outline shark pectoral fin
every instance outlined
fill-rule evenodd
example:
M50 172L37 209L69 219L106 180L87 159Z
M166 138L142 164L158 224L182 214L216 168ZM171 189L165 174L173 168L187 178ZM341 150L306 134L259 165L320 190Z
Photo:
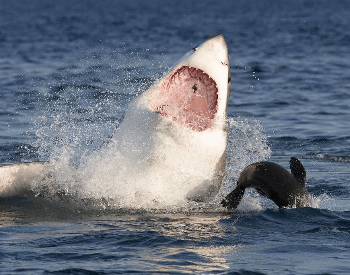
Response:
M207 180L209 181L204 181L204 182L187 193L186 198L189 200L199 202L206 202L213 198L218 192L219 188L216 183L211 181Z
M240 188L242 187L238 186L221 201L221 204L225 207L229 209L236 209L238 206L243 197L245 190L245 188Z

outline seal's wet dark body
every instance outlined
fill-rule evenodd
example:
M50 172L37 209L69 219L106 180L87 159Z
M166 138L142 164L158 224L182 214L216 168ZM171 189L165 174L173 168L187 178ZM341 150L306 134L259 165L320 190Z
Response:
M242 171L239 178L235 189L225 197L221 204L229 209L235 209L239 204L244 194L246 188L255 188L259 193L275 202L278 207L305 207L309 205L309 196L305 186L306 176L306 172L301 162L293 156L290 161L290 166L291 172L288 171L280 165L270 162L260 162L249 165Z

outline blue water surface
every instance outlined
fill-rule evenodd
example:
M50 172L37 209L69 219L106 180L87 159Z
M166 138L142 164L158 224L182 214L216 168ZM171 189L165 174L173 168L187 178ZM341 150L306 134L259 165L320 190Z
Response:
M24 198L0 198L0 274L121 274L126 273L163 274L350 274L350 268L350 76L350 1L305 0L167 1L96 1L92 0L22 1L0 0L0 165L32 161L45 161L62 152L63 145L70 144L71 162L78 163L82 155L98 149L111 136L121 120L128 103L156 80L182 55L211 36L222 33L228 44L232 74L232 89L228 110L228 117L250 127L248 141L258 144L266 138L270 152L269 159L286 167L291 156L297 156L307 169L307 188L314 199L314 207L295 209L277 209L275 205L253 192L242 207L233 213L218 207L208 206L170 210L94 208L89 200L78 206L63 196L54 201L38 197L35 201ZM249 155L250 159L267 148L263 146L254 149ZM240 145L244 151L247 141Z

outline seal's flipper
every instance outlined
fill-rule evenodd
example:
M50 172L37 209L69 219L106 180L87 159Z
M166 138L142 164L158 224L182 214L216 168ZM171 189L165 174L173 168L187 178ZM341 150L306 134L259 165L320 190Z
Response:
M303 165L297 158L293 157L291 157L290 162L290 166L291 172L296 179L301 185L301 186L305 186L306 177L306 173L305 169Z
M243 197L245 190L245 188L241 188L241 186L237 186L234 190L225 197L221 202L222 205L227 208L231 210L237 208L239 204Z

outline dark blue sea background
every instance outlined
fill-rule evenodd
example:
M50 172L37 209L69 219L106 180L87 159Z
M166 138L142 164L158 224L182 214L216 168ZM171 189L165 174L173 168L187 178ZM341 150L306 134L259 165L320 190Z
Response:
M99 149L111 136L121 120L129 102L148 87L187 51L214 35L222 33L228 45L232 75L232 90L228 108L230 131L228 146L228 178L224 184L224 193L232 189L242 168L253 161L267 159L288 168L291 155L300 158L307 171L307 188L313 198L312 207L293 209L279 209L271 202L250 190L237 211L232 213L217 205L198 205L173 209L119 208L109 207L95 208L89 203L77 205L71 198L61 198L59 203L48 199L0 198L0 274L189 274L350 274L350 1L332 0L259 0L144 1L140 0L114 1L74 0L47 1L41 0L0 0L0 165L24 162L58 160L68 157L71 163L78 163L81 158Z

